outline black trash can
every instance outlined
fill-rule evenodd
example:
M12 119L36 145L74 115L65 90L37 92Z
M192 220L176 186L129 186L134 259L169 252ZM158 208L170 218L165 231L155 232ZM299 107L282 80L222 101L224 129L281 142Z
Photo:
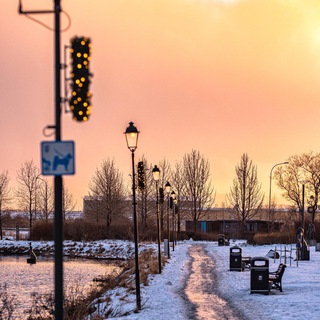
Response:
M299 260L304 261L302 260L309 261L310 259L310 251L309 247L305 242L302 246L298 246L297 244L297 250L299 255L298 258Z
M219 234L218 237L218 246L224 246L225 244L225 235L223 234Z
M236 246L230 248L230 271L243 271L242 262L242 250L240 247Z
M304 261L302 260L309 261L310 259L310 252L309 247L302 247L304 248L300 248L300 251L299 260Z
M263 257L255 257L251 259L251 293L260 293L267 294L270 292L269 277L269 258Z

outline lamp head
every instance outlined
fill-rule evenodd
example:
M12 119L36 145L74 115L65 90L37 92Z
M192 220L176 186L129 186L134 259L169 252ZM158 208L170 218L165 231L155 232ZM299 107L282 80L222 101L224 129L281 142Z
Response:
M160 177L160 169L156 166L158 165L155 165L152 171L154 181L157 181L155 182L159 181Z
M165 186L165 190L168 195L169 195L171 190L171 186L169 182L167 182Z
M136 127L135 127L133 122L130 122L128 127L126 129L125 134L124 132L126 139L128 149L133 152L136 150L138 142L139 132Z

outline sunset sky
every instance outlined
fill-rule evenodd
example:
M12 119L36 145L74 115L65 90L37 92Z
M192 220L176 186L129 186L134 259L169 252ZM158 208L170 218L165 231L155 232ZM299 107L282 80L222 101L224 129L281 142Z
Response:
M96 169L107 158L113 159L130 184L131 160L123 133L131 120L141 132L136 158L144 156L154 165L165 158L173 165L194 149L210 160L213 185L217 193L217 206L221 205L232 184L235 166L239 163L241 155L246 152L257 167L259 180L268 200L270 169L277 163L286 161L289 156L311 151L319 152L320 60L320 2L315 0L83 0L61 0L62 8L72 19L70 28L61 34L61 51L74 35L91 37L93 49L91 67L94 77L92 81L92 116L87 123L75 123L69 112L62 115L62 140L75 140L76 152L76 174L63 179L76 200L78 209L82 209L82 197L88 194L88 184ZM9 170L12 188L16 188L16 173L22 163L32 159L40 168L40 142L54 139L42 136L42 128L54 124L54 61L53 32L18 13L18 0L3 0L1 14L1 72L0 83L2 115L0 119L1 151L0 170ZM22 0L24 10L52 9L54 0ZM32 16L53 28L53 15ZM61 14L62 28L69 24L66 15ZM276 194L278 204L284 201ZM278 192L273 183L272 190Z

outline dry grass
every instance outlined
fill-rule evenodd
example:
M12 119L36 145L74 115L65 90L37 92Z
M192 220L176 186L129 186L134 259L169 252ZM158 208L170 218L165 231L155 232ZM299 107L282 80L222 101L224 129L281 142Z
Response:
M122 272L116 277L101 279L101 292L105 293L113 289L118 288L124 288L127 293L123 295L123 291L118 293L119 300L123 300L125 304L127 299L127 295L134 294L136 289L135 282L135 260L131 260L127 262L122 264ZM146 250L139 254L139 269L140 283L146 286L149 284L150 275L157 274L159 270L158 269L158 256L154 249ZM101 314L104 318L111 314L116 313L110 306L111 302L105 300L108 299L108 295L102 293L101 297L95 299L91 305L92 307L88 313L89 315L94 314L91 319L100 320L100 316ZM162 265L167 261L164 257L162 260Z
M2 285L0 285L0 320L4 319L9 320L13 318L14 310L16 306L15 301L14 303L15 298L14 296L10 296L7 291L7 287L6 283Z

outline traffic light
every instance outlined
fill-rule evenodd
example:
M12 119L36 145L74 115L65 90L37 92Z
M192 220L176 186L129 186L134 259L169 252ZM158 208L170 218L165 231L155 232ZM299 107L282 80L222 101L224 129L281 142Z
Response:
M139 161L141 162L138 162L138 186L140 190L144 190L145 186L145 176L144 165L143 161Z
M72 69L71 73L72 85L72 93L71 97L69 101L70 108L73 113L73 119L80 122L83 121L87 121L91 113L91 94L89 90L90 80L91 75L89 71L89 64L91 57L91 42L89 38L83 37L75 37L71 39L71 50L70 48L72 63L71 62Z

